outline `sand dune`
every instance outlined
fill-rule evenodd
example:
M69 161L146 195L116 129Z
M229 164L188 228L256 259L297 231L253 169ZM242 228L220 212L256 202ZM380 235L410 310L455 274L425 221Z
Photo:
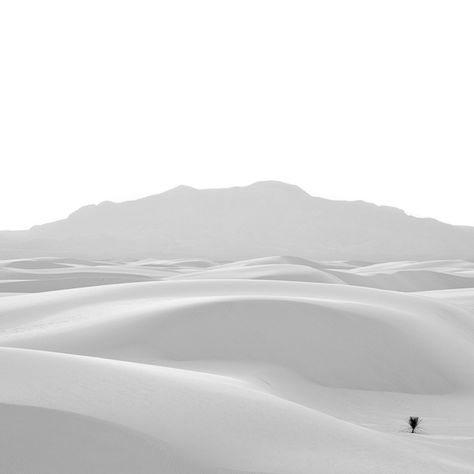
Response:
M151 268L140 264L141 262L109 262L58 258L35 258L28 259L0 261L0 293L32 293L93 286L155 280L174 275L177 271L164 267Z
M474 288L464 288L462 289L449 289L445 290L431 291L420 292L417 294L423 297L431 298L464 308L474 314Z
M58 292L28 300L27 310L16 300L5 300L0 309L2 334L0 344L152 363L158 363L163 360L198 360L251 361L273 364L291 369L317 383L332 387L424 393L441 393L472 382L469 376L474 365L462 368L462 362L472 354L472 346L463 344L459 331L474 330L474 326L464 312L405 296L353 287L286 282L234 281L198 281L194 282L161 282L107 287L78 292ZM444 354L439 351L440 343L459 362L446 364ZM37 309L32 315L28 309L32 303Z
M0 410L3 422L1 471L11 473L118 473L215 474L412 473L443 474L472 472L474 458L474 290L466 289L405 293L340 283L332 272L372 278L385 274L436 272L452 275L470 271L470 262L404 262L364 267L338 262L315 262L289 257L270 257L220 264L214 262L151 260L88 265L97 280L114 274L137 275L158 281L134 282L11 295L0 298ZM66 286L84 271L85 263L48 261L46 265L2 266L4 273L31 275L24 285L56 277ZM413 414L425 417L423 434L415 436L406 432L405 418ZM40 437L46 428L51 436Z
M205 271L193 272L175 276L169 278L174 279L250 279L273 280L298 281L303 281L319 283L338 283L343 284L342 280L335 276L320 270L306 266L301 265L283 264L270 264L266 265L236 266L230 267L225 265L221 266L213 267Z
M379 273L368 275L361 275L348 272L334 271L333 274L348 284L382 289L408 292L413 291L424 291L449 288L470 288L474 287L474 277L459 276L445 273L425 270L417 270L415 271L398 271L391 273Z
M150 280L150 278L144 277L138 275L116 274L107 274L71 273L63 275L59 275L52 277L41 276L37 278L29 274L29 279L25 280L14 280L0 281L0 292L23 293L32 293L84 287L144 281Z
M365 262L352 262L334 261L316 262L298 257L286 256L271 256L239 261L220 263L199 259L162 260L150 259L131 261L105 261L56 258L37 258L0 261L0 293L30 293L122 283L171 279L175 280L220 279L274 280L345 284L406 292L474 287L474 264L468 261L456 260L445 260L421 262L391 262L380 264L369 264Z
M179 472L191 472L190 468L200 472L197 466L191 466L176 453L162 443L149 436L121 425L100 420L99 418L79 415L71 411L60 411L56 409L39 408L38 402L33 406L18 405L16 399L14 404L0 404L2 427L0 435L0 447L2 455L0 461L1 473L25 473L46 474L54 473L101 474L107 472L120 474L141 473L156 473L158 467L160 473L169 474Z
M383 465L385 472L444 472L468 472L468 465L453 465L449 451L442 457L430 443L414 442L398 434L389 435L364 428L252 388L237 380L226 377L154 366L28 350L2 349L0 362L3 389L1 397L3 402L56 409L122 425L154 439L159 439L173 450L180 450L197 465L226 467L250 472L329 472L379 472ZM344 450L345 456L341 457L336 454Z
M474 264L468 261L456 260L439 260L437 261L413 262L392 262L342 269L328 270L346 283L353 285L400 291L422 291L461 288L474 288Z
M265 257L262 257L232 262L225 264L226 267L234 268L238 268L248 266L275 265L299 265L317 269L324 269L326 265L311 260L299 257L293 256L269 256Z

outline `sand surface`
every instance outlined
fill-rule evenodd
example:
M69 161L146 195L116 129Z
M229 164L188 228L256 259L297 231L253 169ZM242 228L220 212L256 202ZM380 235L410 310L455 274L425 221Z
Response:
M354 473L472 473L474 469L474 264L462 260L373 264L366 262L315 262L294 257L269 257L235 262L214 262L201 259L121 261L84 260L57 258L10 260L0 261L0 412L2 423L0 471L11 474L124 473L260 473L271 474ZM424 418L419 434L410 434L406 420L411 414Z

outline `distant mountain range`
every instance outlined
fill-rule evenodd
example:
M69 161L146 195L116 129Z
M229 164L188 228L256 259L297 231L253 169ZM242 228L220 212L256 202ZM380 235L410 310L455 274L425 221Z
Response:
M65 219L34 227L29 230L0 232L0 258L13 258L31 256L69 256L103 258L146 258L199 257L220 260L240 259L272 255L293 255L319 260L331 260L335 259L376 261L410 259L438 259L453 258L474 259L474 228L449 225L433 219L411 217L399 209L357 201L336 201L311 196L297 186L268 180L243 187L198 190L184 185L160 194L122 203L105 202L80 208Z

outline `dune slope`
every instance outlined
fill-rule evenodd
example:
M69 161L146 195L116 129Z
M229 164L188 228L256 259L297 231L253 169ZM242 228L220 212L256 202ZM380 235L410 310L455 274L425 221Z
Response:
M306 474L315 473L469 473L474 463L474 319L469 307L425 293L401 293L334 283L217 278L141 282L1 297L0 302L0 408L10 435L0 438L2 448L12 454L3 458L3 470L13 474L32 471L37 464L39 473L91 473L160 472L172 474L225 473ZM426 416L424 435L413 436L406 432L403 420L411 414ZM235 265L260 271L261 267L303 264L274 260ZM22 460L16 440L20 440L30 454ZM54 434L34 442L46 429ZM73 448L81 445L84 460ZM74 460L74 465L64 465L64 458ZM235 272L231 264L219 267Z
M133 363L16 349L1 349L0 367L3 381L2 402L55 409L122 425L156 440L160 440L174 450L182 452L198 466L207 466L210 470L224 468L252 472L312 472L316 469L325 472L378 472L383 465L386 472L397 472L402 468L407 472L466 472L466 466L450 466L450 456L441 457L426 443L415 443L396 435L389 435L363 428L249 387L239 381L226 377ZM434 455L437 463L429 459ZM169 455L163 458L169 463ZM345 456L338 456L344 450Z

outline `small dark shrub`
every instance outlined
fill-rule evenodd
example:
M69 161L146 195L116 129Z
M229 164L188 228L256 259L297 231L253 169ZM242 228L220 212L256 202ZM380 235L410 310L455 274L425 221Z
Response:
M415 433L416 431L419 427L422 420L420 417L416 416L417 417L410 416L408 420L408 423L411 429L411 433Z

